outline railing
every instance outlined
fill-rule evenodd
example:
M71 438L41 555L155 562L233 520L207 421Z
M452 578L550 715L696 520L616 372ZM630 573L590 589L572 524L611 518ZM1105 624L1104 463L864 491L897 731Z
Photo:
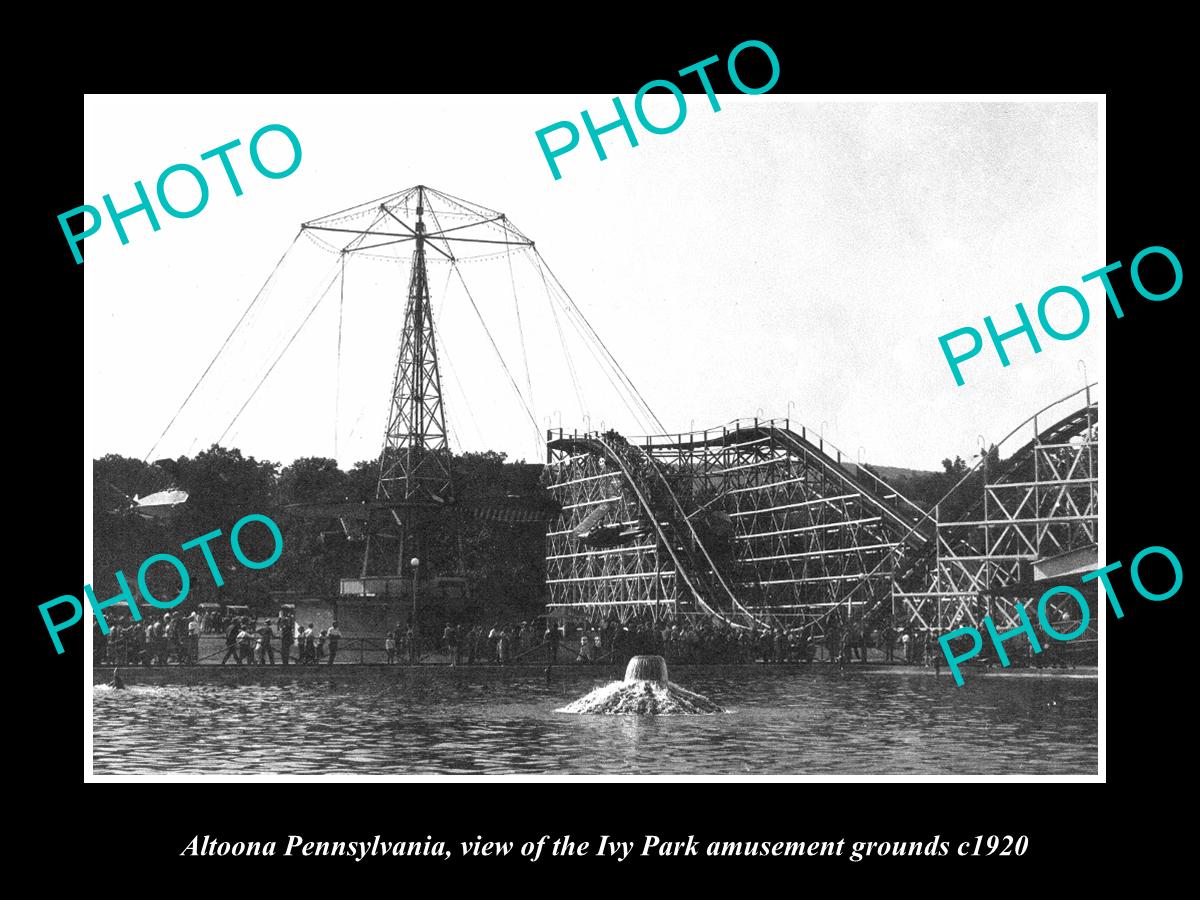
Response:
M754 418L737 418L718 428L709 428L702 431L683 431L671 434L631 435L624 438L632 445L649 449L689 445L718 445L726 442L731 431L766 428L792 431L790 418ZM1048 404L1023 421L994 445L1003 462L1003 448L1027 426L1033 426L1033 438L1038 435L1039 420L1043 423L1050 419L1047 413L1066 404L1080 395L1084 394L1084 405L1077 407L1081 410L1091 406L1092 390L1098 386L1098 382L1092 382ZM807 437L808 428L798 422L800 437L840 464L852 458L818 432L815 441ZM564 439L603 439L602 431L569 432L559 428L547 430L547 440ZM865 464L854 462L856 470L865 473L873 483L893 493L898 493L893 486L867 469ZM899 495L922 520L928 517L928 512ZM1065 417L1066 412L1059 412L1051 421L1057 421ZM1025 446L1014 449L1010 457ZM977 462L971 471L979 466Z
M740 431L781 431L798 438L805 444L823 454L831 464L835 464L844 477L861 481L882 503L895 509L905 508L902 518L922 520L926 517L926 511L899 492L896 487L872 472L865 462L852 462L853 474L846 466L849 456L821 435L814 439L807 438L808 428L801 424L799 433L792 430L789 418L753 419L738 418L719 428L672 434L644 435L624 437L630 445L649 453L678 447L723 446L729 442L729 436ZM603 433L592 431L567 433L563 428L547 430L547 441L558 439L594 440L603 438ZM896 501L893 505L887 502L894 497Z

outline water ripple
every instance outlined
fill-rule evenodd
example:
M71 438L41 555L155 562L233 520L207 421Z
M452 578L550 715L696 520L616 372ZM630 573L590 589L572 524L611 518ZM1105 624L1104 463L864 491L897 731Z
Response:
M181 772L220 774L420 773L729 774L895 773L930 774L1089 774L1097 771L1097 687L1091 679L987 677L968 681L963 688L927 675L832 671L816 666L793 671L688 674L683 683L730 710L723 716L600 717L555 715L554 710L609 680L587 673L564 671L552 686L528 674L500 673L484 683L427 676L285 684L132 686L121 692L98 687L93 692L94 771L98 774Z

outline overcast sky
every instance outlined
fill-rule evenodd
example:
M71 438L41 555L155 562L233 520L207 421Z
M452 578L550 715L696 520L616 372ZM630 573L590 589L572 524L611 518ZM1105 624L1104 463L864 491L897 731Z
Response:
M587 140L559 160L563 179L554 181L534 137L535 130L588 109L598 124L610 120L611 96L535 97L87 97L85 104L85 201L99 207L108 192L119 210L136 203L132 182L140 178L152 195L159 172L177 162L196 164L209 177L209 206L191 219L161 218L157 234L140 215L126 221L131 243L121 247L110 221L86 243L85 455L146 455L303 222L422 182L505 213L530 237L669 431L716 426L738 417L785 416L827 433L847 454L881 464L935 469L943 457L976 452L978 434L995 441L1042 405L1082 385L1081 358L1092 380L1102 379L1104 289L1079 277L1109 262L1098 241L1098 131L1096 103L833 103L795 97L722 95L719 114L699 94L678 131L656 137L637 127L640 145L631 149L619 130L603 136L609 159L599 162ZM503 450L515 458L542 459L537 431L547 423L641 432L583 344L554 314L537 271L521 256L463 266L467 283L535 416L533 427L464 297L443 265L429 268L442 345L443 385L455 447ZM280 461L337 454L342 466L377 455L385 426L408 267L364 258L348 265L344 299L335 285L223 441L257 457ZM302 236L268 295L153 455L193 453L218 439L334 273L338 258ZM1040 295L1058 283L1082 289L1094 312L1088 332L1069 343L1043 339L1037 356L1022 337L1008 342L1012 365L1003 369L990 349L964 365L966 386L954 385L937 336L992 315L1001 329L1015 326L1018 300L1035 316ZM291 177L269 181L253 171L245 147L259 126L284 123L301 139L304 160ZM200 153L236 138L244 145L231 155L245 194L235 199L216 161L200 162ZM1065 302L1050 318L1068 331L1079 315ZM653 121L671 121L672 99L648 106ZM272 161L288 157L282 139L262 144ZM173 176L171 195L186 207L185 177ZM581 404L565 363L569 356L579 372Z

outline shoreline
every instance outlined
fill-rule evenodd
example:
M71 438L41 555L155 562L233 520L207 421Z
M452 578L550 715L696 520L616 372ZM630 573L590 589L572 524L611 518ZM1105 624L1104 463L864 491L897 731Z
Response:
M541 664L451 666L444 664L395 665L351 662L345 664L300 666L173 665L167 666L92 666L93 685L104 685L111 681L114 668L119 668L124 684L238 684L375 680L391 678L435 677L485 681L508 675L538 678L545 677L546 666ZM949 669L898 664L853 663L842 666L829 663L671 664L672 681L677 674L731 674L757 671L807 673L846 673L942 676L953 682ZM1097 666L1082 666L1070 668L1028 668L968 667L963 670L970 677L1044 678L1097 679ZM552 668L552 677L561 677L567 673L582 673L619 680L623 677L624 666L563 663Z

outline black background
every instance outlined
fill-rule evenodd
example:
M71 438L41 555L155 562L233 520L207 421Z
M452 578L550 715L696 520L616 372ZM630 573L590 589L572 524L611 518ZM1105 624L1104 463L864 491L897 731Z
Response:
M9 448L48 475L11 487L10 577L17 583L12 638L24 645L26 663L14 670L8 737L18 756L10 775L30 796L15 814L34 854L60 859L72 852L110 861L127 890L157 889L136 883L161 868L208 878L216 891L234 874L317 886L314 875L345 891L368 890L368 882L425 890L489 889L576 892L639 890L648 875L682 884L719 869L752 890L805 889L844 875L853 887L866 880L930 890L974 890L987 879L1005 891L1059 887L1118 865L1171 859L1181 838L1166 818L1187 783L1191 698L1184 675L1195 632L1185 618L1190 582L1168 602L1152 603L1134 595L1127 564L1143 546L1167 545L1190 573L1190 538L1181 527L1196 477L1188 425L1195 402L1185 370L1194 336L1185 318L1187 287L1161 304L1142 300L1129 281L1129 262L1144 246L1166 245L1188 269L1183 229L1186 145L1176 128L1184 101L1166 89L1122 89L1119 76L1075 64L1034 72L1025 63L1057 56L1063 45L1012 46L986 63L977 47L867 49L860 41L803 28L695 24L666 38L633 26L611 35L522 38L522 15L488 38L414 41L398 36L379 51L357 33L357 67L305 75L311 58L290 49L230 51L235 63L202 73L164 72L161 85L113 79L96 90L428 90L633 94L640 86L753 37L768 42L779 56L782 75L773 92L1107 90L1108 246L1103 259L1063 262L1079 274L1121 259L1113 279L1127 315L1119 321L1108 311L1108 404L1101 412L1107 467L1108 560L1126 563L1113 579L1127 616L1107 616L1107 785L1014 780L1003 783L661 783L453 784L84 784L80 734L85 692L81 677L82 628L62 635L68 652L56 657L36 607L47 598L74 593L91 577L70 547L80 472L76 433L83 267L75 265L55 217L85 201L79 182L82 94L74 89L40 94L27 113L38 139L27 149L34 176L21 178L33 233L8 246L23 277L10 282ZM1031 846L1023 858L877 860L819 859L544 859L464 860L192 859L177 856L194 834L285 842L289 832L331 841L381 834L387 839L528 840L546 834L594 841L600 833L630 841L652 832L666 839L783 840L967 840L978 834L1028 834ZM738 60L744 81L761 85L753 50ZM717 93L732 91L722 63L709 69ZM613 878L633 866L643 874L626 886ZM999 285L979 285L981 298L1003 293ZM92 353L129 352L126 348L91 347ZM676 80L694 93L694 77Z

